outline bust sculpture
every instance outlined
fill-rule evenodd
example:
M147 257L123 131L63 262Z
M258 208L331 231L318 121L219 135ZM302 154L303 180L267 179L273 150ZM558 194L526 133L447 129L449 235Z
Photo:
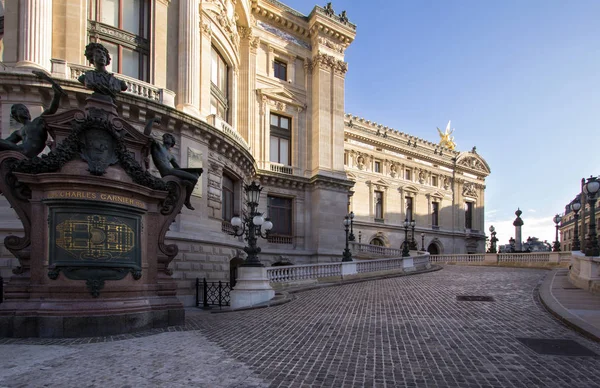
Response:
M88 70L77 79L87 88L92 90L97 94L110 97L113 102L115 97L120 92L127 90L127 86L125 82L114 77L114 75L106 70L106 66L110 64L111 58L107 49L102 44L93 42L87 45L85 51L85 55L89 62L94 66L94 70Z
M66 94L60 86L44 73L39 71L32 72L39 78L50 82L54 91L54 95L51 103L48 109L44 110L40 116L32 120L29 110L24 104L14 104L11 108L11 117L23 126L15 131L6 139L0 139L0 151L12 150L20 152L29 158L33 158L43 151L46 146L48 135L46 124L44 117L55 113L58 109L61 96Z

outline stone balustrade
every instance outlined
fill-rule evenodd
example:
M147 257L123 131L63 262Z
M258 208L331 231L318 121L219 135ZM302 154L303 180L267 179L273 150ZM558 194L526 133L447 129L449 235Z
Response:
M508 263L531 264L557 264L567 262L571 260L571 252L532 252L528 253L494 253L438 255L430 255L430 263L472 263L493 264Z
M157 102L175 108L175 93L167 89L160 88L146 82L120 74L115 74L115 77L125 82L128 88L125 93L130 94ZM76 64L68 63L62 60L52 59L52 75L57 77L76 80L88 70L93 70L93 68L88 66Z
M337 263L326 263L310 264L276 267L267 267L267 273L270 283L284 283L302 280L314 279L337 276L341 276L342 272L342 262Z
M294 282L310 280L316 281L322 278L341 277L385 271L396 270L400 272L408 272L416 268L421 269L429 268L429 253L409 257L410 268L407 268L407 261L401 257L367 260L357 260L350 262L326 263L307 264L301 265L274 267L270 267L266 268L268 277L271 284L293 283Z
M366 254L380 256L391 256L402 257L402 249L390 248L374 245L357 243L355 242L349 242L349 248L353 254L357 254L361 253Z
M485 254L453 254L451 255L431 255L429 259L431 263L446 263L479 262L483 262L485 259Z
M498 262L529 262L527 263L536 262L550 262L550 252L532 252L530 253L504 253L498 254Z
M244 138L229 124L218 117L214 114L212 114L207 117L207 121L216 128L221 131L227 134L231 137L236 140L238 144L245 148L246 150L250 150L250 147Z
M293 167L271 162L270 165L270 171L286 174L291 175L293 175Z

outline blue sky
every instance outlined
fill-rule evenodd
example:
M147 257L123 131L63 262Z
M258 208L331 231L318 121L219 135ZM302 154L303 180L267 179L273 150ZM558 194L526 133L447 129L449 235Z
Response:
M336 15L346 9L349 20L357 25L357 37L345 53L349 68L346 78L346 112L368 119L434 142L439 140L436 127L443 128L451 119L458 150L467 151L476 145L478 153L486 159L492 171L486 182L486 231L490 224L496 226L500 243L505 244L514 233L512 223L517 207L523 211L523 240L529 235L553 241L555 228L552 219L579 191L581 177L600 174L599 132L600 128L600 25L600 0L504 0L500 1L462 0L361 1L353 0L332 1ZM288 0L284 3L304 14L309 14L315 4L312 0Z

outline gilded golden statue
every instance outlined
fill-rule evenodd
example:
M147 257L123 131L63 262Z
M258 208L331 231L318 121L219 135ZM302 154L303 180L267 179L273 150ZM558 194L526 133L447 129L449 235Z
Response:
M449 121L445 130L445 132L443 132L438 128L437 128L440 138L439 146L445 147L451 150L455 149L456 145L454 141L454 137L450 135L454 132L454 129L450 129L451 123L451 121Z

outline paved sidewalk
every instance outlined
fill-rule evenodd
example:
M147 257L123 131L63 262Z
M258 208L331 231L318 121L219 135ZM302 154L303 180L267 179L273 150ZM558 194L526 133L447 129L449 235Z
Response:
M562 324L545 309L538 296L538 289L551 274L548 270L491 267L446 266L441 271L327 287L296 293L290 302L274 307L217 314L195 309L186 312L186 325L158 333L154 331L121 336L73 339L0 339L0 387L61 387L104 387L309 388L331 387L480 388L600 388L600 343L588 339Z
M600 342L600 296L574 286L568 279L568 269L557 269L548 274L539 289L541 301L554 315L565 323L588 337Z

